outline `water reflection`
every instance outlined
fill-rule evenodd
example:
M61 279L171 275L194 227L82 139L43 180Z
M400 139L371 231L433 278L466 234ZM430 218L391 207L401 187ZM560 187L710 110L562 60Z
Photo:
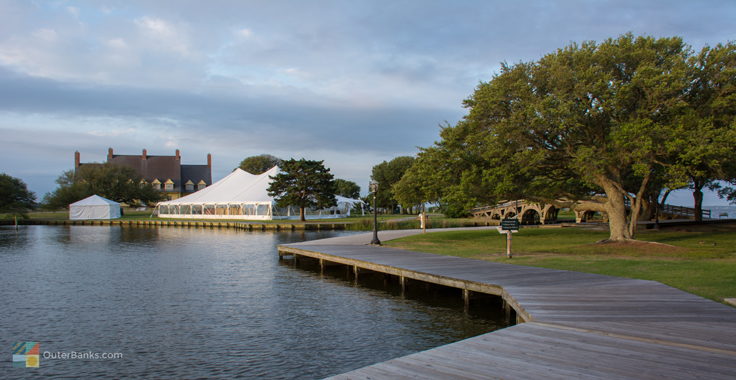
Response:
M60 377L133 377L320 378L450 342L495 328L496 323L440 301L420 300L371 285L369 278L355 285L336 275L324 275L279 264L275 248L277 244L341 235L348 232L252 232L223 229L87 226L28 226L16 232L0 228L0 278L3 282L4 306L0 311L0 326L3 342L41 341L41 351L123 352L124 359L104 361L44 360L33 375ZM23 378L29 374L26 369L0 365L0 378Z

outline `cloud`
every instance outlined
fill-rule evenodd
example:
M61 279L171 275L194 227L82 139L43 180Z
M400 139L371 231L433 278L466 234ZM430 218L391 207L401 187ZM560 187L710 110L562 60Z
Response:
M247 28L243 28L238 30L234 33L238 36L244 38L249 38L253 36L253 33L251 29Z
M445 120L454 121L461 114L457 111L403 107L366 108L332 103L301 102L300 97L228 95L185 93L180 91L112 86L89 86L26 76L21 74L0 70L0 128L19 124L32 131L60 133L74 130L73 138L55 139L55 152L81 150L84 141L95 141L98 151L115 144L116 150L122 143L137 152L143 147L186 148L196 147L199 157L210 151L230 170L247 155L275 152L283 156L307 156L318 159L314 152L319 151L330 157L336 157L338 166L351 167L342 163L352 157L376 157L362 162L363 172L368 172L371 166L398 153L411 154L417 145L430 145L437 133L437 125ZM33 137L12 144L39 146ZM354 178L358 175L343 172L343 177Z
M163 19L155 17L145 16L140 18L135 19L134 22L142 32L145 39L153 42L157 48L173 51L185 56L190 55L190 48L187 36L180 28L176 27L171 23Z
M695 47L733 39L736 2L728 0L699 2L662 0L573 0L558 2L535 0L514 2L462 1L286 1L250 2L223 0L215 5L197 0L104 2L85 0L60 2L0 1L0 127L25 138L14 141L48 160L68 163L67 155L77 149L104 152L107 146L138 152L141 148L170 150L176 146L192 157L201 157L209 151L215 154L216 171L227 172L246 155L272 152L284 156L305 156L329 159L342 177L359 181L368 177L371 165L400 154L409 154L437 139L438 123L456 121L465 113L460 104L480 81L489 80L502 62L530 61L573 41L598 40L628 32L658 36L679 35ZM56 164L29 166L7 160L11 148L6 139L0 145L0 170L58 170ZM53 136L55 144L36 141L33 136Z

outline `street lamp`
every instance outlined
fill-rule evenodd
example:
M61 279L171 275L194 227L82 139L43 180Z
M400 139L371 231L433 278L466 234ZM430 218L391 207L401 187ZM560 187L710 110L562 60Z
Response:
M373 195L373 212L374 216L373 231L373 237L370 243L372 245L382 245L378 237L377 211L376 204L376 194L378 190L378 182L372 181L369 185L370 190Z

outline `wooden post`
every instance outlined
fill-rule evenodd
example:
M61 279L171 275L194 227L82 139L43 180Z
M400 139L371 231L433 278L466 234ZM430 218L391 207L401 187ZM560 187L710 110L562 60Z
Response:
M358 279L359 269L356 264L353 266L354 282L356 282L357 284Z
M507 238L506 241L507 242L506 246L506 250L507 258L512 258L511 246L512 244L512 231L506 231Z
M471 292L467 289L463 289L463 293L464 309L466 313L469 311L470 301Z
M324 263L324 259L320 258L319 260L320 270L320 275L324 274L325 265Z
M406 288L406 278L403 276L399 276L399 281L401 292L401 294L402 298L405 294Z
M503 305L505 320L506 324L510 324L511 316L511 307L505 299L503 301Z

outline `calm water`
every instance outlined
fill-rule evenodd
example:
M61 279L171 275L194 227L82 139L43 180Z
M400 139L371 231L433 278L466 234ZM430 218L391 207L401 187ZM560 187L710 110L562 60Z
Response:
M29 226L16 230L0 228L0 277L3 303L0 312L0 331L6 359L0 367L0 378L26 378L39 375L74 378L105 377L187 378L208 377L233 378L320 378L483 333L501 326L487 315L465 314L456 297L431 296L424 299L402 297L395 291L367 282L355 284L336 275L327 275L278 261L275 245L338 235L346 232L258 233L221 229L143 228L92 226ZM73 352L122 353L123 359L103 360L82 360L42 359L39 369L11 368L11 347L15 341L40 341L41 353Z

